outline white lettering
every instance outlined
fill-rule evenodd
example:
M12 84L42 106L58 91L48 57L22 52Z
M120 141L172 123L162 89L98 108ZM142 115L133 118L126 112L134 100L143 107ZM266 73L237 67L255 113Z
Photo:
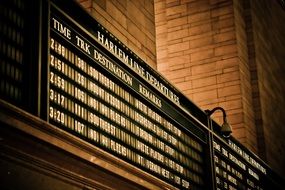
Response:
M139 92L145 96L146 98L150 100L154 103L159 107L163 106L162 105L162 103L160 99L148 90L141 85L139 83Z
M62 34L67 38L70 40L71 38L71 31L57 20L54 18L52 18L53 22L53 28L57 30L58 32Z
M82 39L80 37L76 36L76 42L77 46L81 48L82 50L90 55L91 54L89 49L90 47L90 45Z
M259 180L259 178L258 174L253 171L249 168L248 169L248 173L256 179Z
M145 71L144 67L140 66L136 61L129 57L126 53L110 40L106 37L99 31L97 31L97 41L103 45L107 50L117 57L124 63L128 66L135 72L141 76L163 94L172 101L177 104L180 104L179 99L179 98L175 93L170 90L161 82L148 72Z

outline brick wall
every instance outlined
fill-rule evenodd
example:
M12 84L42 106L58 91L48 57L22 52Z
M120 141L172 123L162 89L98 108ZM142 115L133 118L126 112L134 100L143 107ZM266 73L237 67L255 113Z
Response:
M285 19L285 12L276 1L220 0L107 0L78 0L97 20L144 60L153 67L157 67L159 71L202 109L210 109L217 106L225 108L229 121L233 127L233 135L237 138L246 146L267 161L277 172L285 174L285 129L282 120L285 115L285 100L284 96L285 92L284 67L285 26L279 22ZM213 117L220 125L222 121L222 113L215 113Z
M284 63L285 57L285 26L281 21L285 19L285 12L277 2L264 0L259 1L237 0L155 0L155 16L157 39L157 64L158 70L201 108L208 109L218 106L225 108L233 128L233 135L242 143L269 163L277 172L285 174L285 128L282 122L285 115L285 67ZM213 115L218 124L222 122L221 113Z
M233 135L252 150L257 153L257 142L252 104L252 100L250 72L248 63L247 40L243 8L240 1L232 0L155 0L156 29L157 37L157 68L161 72L202 109L210 109L217 106L223 107L227 111L229 121L233 127ZM218 123L222 122L221 113L218 113L213 116Z
M250 67L249 56L249 51L248 53L250 47L248 45L249 41L248 36L250 33L248 30L249 21L247 19L247 9L249 9L244 2L250 2L246 0L245 1L241 0L234 0L234 6L235 28L237 41L237 45L239 62L240 84L241 88L242 102L243 126L245 129L245 136L246 140L245 145L258 154L257 130L256 129L255 119L253 98L252 87L252 75Z
M77 0L91 15L95 17L97 21L105 27L121 41L125 44L142 59L154 68L156 68L155 24L154 21L154 4L153 0L88 0Z
M259 96L259 100L258 103L260 108L258 112L259 116L257 122L257 126L260 132L264 134L260 150L271 166L285 176L285 129L284 124L285 108L285 50L285 26L283 22L285 19L285 10L275 1L259 0L261 1L252 1L250 7L251 5L252 24L254 47L254 58L256 73L254 77L259 80L256 80L255 96Z

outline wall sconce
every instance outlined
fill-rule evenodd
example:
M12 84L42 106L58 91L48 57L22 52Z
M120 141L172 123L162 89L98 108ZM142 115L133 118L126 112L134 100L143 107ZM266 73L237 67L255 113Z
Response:
M222 135L226 138L229 138L232 132L232 130L231 126L227 121L226 114L225 110L221 107L215 107L214 109L210 110L205 110L206 113L209 118L216 110L221 110L223 114L223 123L221 127L221 131L220 131Z

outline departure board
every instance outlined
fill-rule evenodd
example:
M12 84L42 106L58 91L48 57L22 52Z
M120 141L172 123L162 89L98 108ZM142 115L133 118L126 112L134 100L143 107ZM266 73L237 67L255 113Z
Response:
M24 83L23 74L24 68L28 65L24 61L23 57L24 49L24 31L28 28L25 28L25 23L24 16L23 12L27 9L25 3L18 1L11 2L13 1L5 1L1 2L0 7L0 64L1 62L0 71L0 98L4 99L18 106L22 106L23 98L24 91L22 87Z
M191 122L179 108L179 97L148 68L138 62L135 57L129 55L127 48L116 46L117 40L112 35L107 36L108 32L95 22L93 26L97 31L86 31L85 27L73 20L70 15L62 12L52 5L49 24L50 28L48 63L48 99L47 103L48 121L52 124L68 131L83 139L161 179L181 189L205 189L207 185L205 181L206 172L205 161L206 134Z
M213 142L214 152L214 158L216 179L216 183L217 189L240 190L265 190L270 188L274 189L278 189L269 180L269 171L266 165L257 158L251 153L243 148L242 146L230 139L226 143L217 138L215 138Z
M284 189L284 179L276 173L261 159L232 137L224 137L218 124L209 117L207 113L198 107L133 52L123 43L107 30L74 1L66 0L42 0L31 3L26 0L5 0L0 2L0 93L1 105L7 113L1 112L1 122L4 122L3 128L10 126L6 133L27 134L36 146L46 147L60 141L62 136L53 143L43 143L38 141L50 139L50 134L42 135L43 132L51 130L61 134L62 130L75 136L77 140L87 142L97 150L99 149L107 155L116 157L123 165L133 166L137 169L130 172L133 176L137 172L143 176L153 176L152 180L156 182L162 181L175 189L204 190L210 189L225 190L279 190ZM25 167L31 165L27 158L31 157L36 160L47 154L45 151L34 155L28 150L22 151L17 144L27 140L15 139L15 148L12 155L25 154L23 162ZM48 169L48 173L56 173L56 177L74 179L79 173L69 176L63 176L67 173L53 167L65 160L58 157L59 161L52 164L53 160L43 160L44 167L39 162L40 172L46 169L47 165L52 165L52 171ZM38 119L48 122L47 129L39 129L38 125L43 124ZM85 185L84 179L88 181L90 176L80 176L79 183ZM6 123L5 119L17 112L12 120ZM9 160L15 160L18 167L18 159L9 156ZM6 139L3 145L8 149L9 143ZM65 147L61 144L57 146L61 150ZM82 156L75 156L77 160ZM22 108L24 112L17 110ZM14 134L8 135L14 138ZM73 163L72 157L69 163Z

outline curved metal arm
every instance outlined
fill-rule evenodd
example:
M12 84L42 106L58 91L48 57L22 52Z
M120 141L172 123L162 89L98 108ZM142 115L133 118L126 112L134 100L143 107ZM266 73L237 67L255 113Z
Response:
M208 117L209 115L209 117L217 110L221 110L223 114L223 118L224 122L228 121L226 119L227 116L225 110L221 107L215 107L214 109L210 110L206 109L208 110L205 110L205 111Z
M223 135L223 136L227 138L230 137L231 132L232 134L232 129L230 125L227 121L226 116L227 116L225 110L221 107L215 107L214 109L210 110L205 110L206 113L209 118L216 110L221 110L223 113L223 123L221 127L221 132Z

